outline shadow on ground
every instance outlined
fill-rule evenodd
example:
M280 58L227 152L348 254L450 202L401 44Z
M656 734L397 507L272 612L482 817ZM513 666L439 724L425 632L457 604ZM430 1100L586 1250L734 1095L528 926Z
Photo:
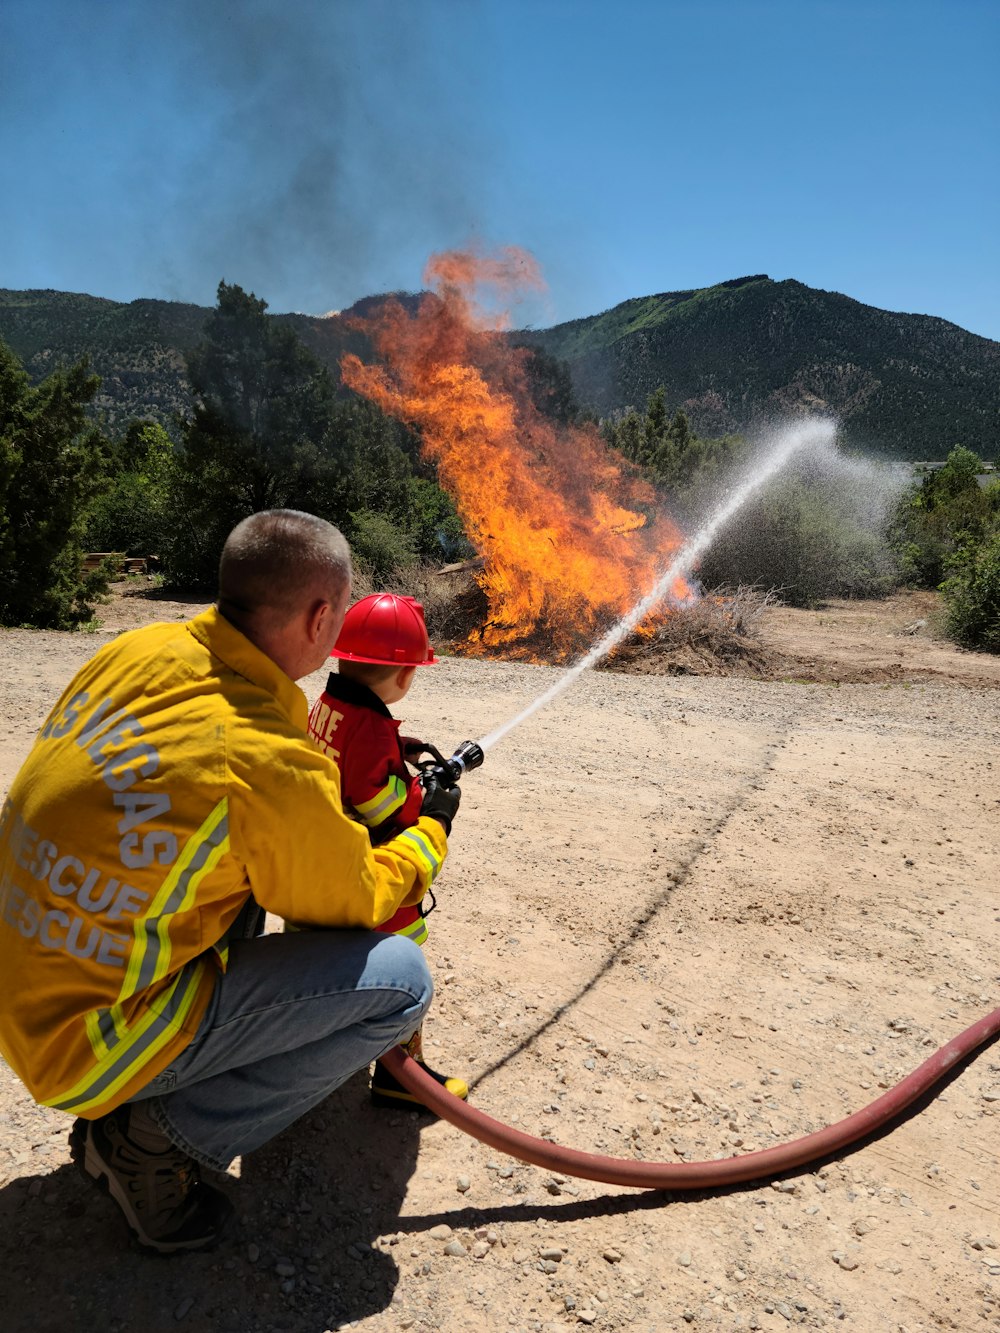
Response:
M68 1163L43 1175L24 1175L0 1190L0 1326L8 1333L161 1333L182 1329L228 1333L319 1333L384 1310L391 1303L400 1273L391 1253L372 1247L376 1237L399 1230L399 1209L417 1158L421 1123L416 1116L372 1111L364 1077L357 1076L275 1141L243 1161L241 1178L227 1183L237 1209L235 1226L219 1248L210 1253L163 1257L146 1254L133 1243L115 1206Z

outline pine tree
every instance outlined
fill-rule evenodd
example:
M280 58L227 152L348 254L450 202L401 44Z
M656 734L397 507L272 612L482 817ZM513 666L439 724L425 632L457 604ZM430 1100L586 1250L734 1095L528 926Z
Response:
M12 352L0 342L0 624L68 628L90 616L94 597L106 584L106 575L82 576L82 540L88 503L107 485L109 446L101 433L86 420L86 409L100 385L97 377L90 374L86 361L56 372L34 387Z

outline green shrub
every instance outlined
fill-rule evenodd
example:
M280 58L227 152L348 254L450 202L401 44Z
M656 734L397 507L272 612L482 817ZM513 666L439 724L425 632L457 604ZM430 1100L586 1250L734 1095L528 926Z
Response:
M123 440L115 448L113 477L107 490L96 497L89 507L84 534L88 549L92 551L122 551L131 556L161 555L172 525L169 503L174 464L173 444L162 427L155 422L132 422Z
M944 466L928 473L919 486L913 486L902 499L895 519L892 540L898 553L901 576L909 586L938 588L946 577L953 557L966 546L978 544L991 531L1000 512L1000 482L982 488L977 480L984 468L982 460L970 450L957 445L949 454Z
M880 533L851 511L849 490L838 496L834 487L809 484L801 478L791 478L772 486L745 506L716 540L696 573L707 586L752 586L776 592L787 604L806 607L830 596L868 597L885 595L895 583L895 571Z
M947 614L946 626L948 635L964 647L1000 654L1000 528L982 543L969 543L951 561L952 574L943 585Z
M368 510L362 510L351 514L347 534L355 561L366 570L374 587L388 588L393 574L401 567L414 564L417 558L414 538L383 514Z

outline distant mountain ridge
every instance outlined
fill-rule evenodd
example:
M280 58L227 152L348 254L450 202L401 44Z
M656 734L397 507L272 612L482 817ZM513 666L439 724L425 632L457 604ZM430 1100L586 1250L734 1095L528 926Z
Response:
M211 307L141 298L126 304L88 295L47 290L0 290L0 338L18 354L32 378L37 381L59 365L87 358L103 383L93 405L111 430L123 429L129 420L145 416L159 421L173 432L178 415L187 415L194 407L186 369L186 354L200 341ZM365 350L364 340L348 329L344 311L340 316L274 315L269 317L289 323L318 358L337 370L344 350Z
M671 410L683 405L699 434L713 435L742 430L777 414L825 410L839 415L847 442L866 451L910 460L942 458L953 444L962 443L993 460L1000 451L1000 345L935 317L892 313L796 282L754 275L703 288L633 298L603 313L541 330L525 330L510 336L566 361L580 405L602 415L644 404L649 394L663 383ZM143 298L126 304L78 293L0 290L0 337L21 357L33 379L86 354L103 382L95 407L114 431L134 417L152 417L169 426L192 408L184 356L198 342L210 308ZM344 351L370 354L364 338L350 327L351 314L368 314L384 297L367 297L336 315L277 314L336 375Z
M705 288L634 298L598 315L519 335L567 363L578 400L602 415L631 406L642 408L649 394L663 383L670 407L685 407L698 434L712 435L742 430L779 413L826 410L839 416L848 442L864 451L910 459L943 457L951 445L959 442L993 459L1000 448L1000 343L975 335L936 317L895 313L868 306L841 294L813 289L793 279L774 281L766 275L752 275Z

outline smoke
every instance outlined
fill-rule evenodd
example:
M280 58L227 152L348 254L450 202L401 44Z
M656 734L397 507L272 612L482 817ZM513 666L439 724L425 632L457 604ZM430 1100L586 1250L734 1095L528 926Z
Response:
M17 33L28 59L8 62L15 84L0 91L0 105L30 112L17 118L36 139L35 156L52 156L69 144L64 101L86 128L87 152L70 159L62 195L50 182L42 211L48 216L73 216L75 231L45 238L52 273L63 274L67 254L92 284L97 267L112 274L114 295L127 285L132 294L209 302L221 277L254 290L278 310L322 311L344 306L370 291L412 285L423 256L445 243L466 241L490 214L495 144L474 107L472 83L478 72L458 55L481 7L386 0L242 0L237 5L178 0L162 5L115 4L75 7L66 0L38 0L38 15L29 23L26 8ZM38 94L42 86L60 89L58 114Z
M430 44L420 6L384 0L367 0L363 5L315 0L290 5L262 0L224 8L189 0L163 8L163 22L176 30L176 49L188 52L191 92L205 86L220 90L212 99L213 132L191 162L188 186L178 195L171 223L192 243L184 262L251 286L295 288L304 307L317 311L344 304L369 291L398 285L398 276L380 257L428 251L457 229L463 237L476 226L489 153L457 110L464 90L461 64L445 46Z

